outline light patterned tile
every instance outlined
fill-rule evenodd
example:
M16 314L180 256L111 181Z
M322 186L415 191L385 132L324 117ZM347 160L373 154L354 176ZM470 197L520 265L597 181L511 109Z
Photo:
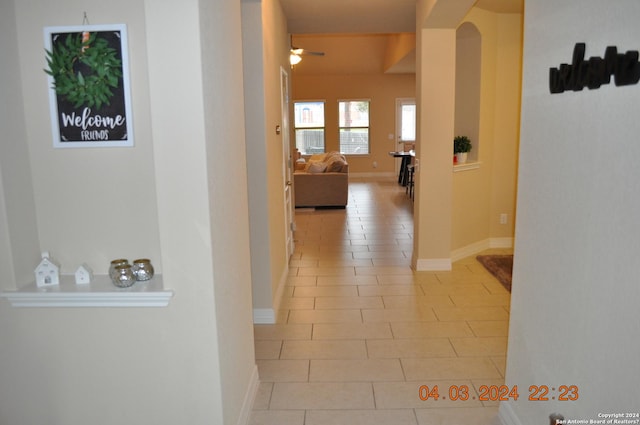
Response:
M304 425L305 421L305 410L261 410L255 411L255 410L251 413L249 425Z
M338 324L313 324L313 334L312 338L315 340L330 339L384 339L393 337L389 323L340 323Z
M312 326L309 324L276 324L272 325L254 325L254 337L256 341L265 340L275 340L298 339L311 339Z
M501 375L491 360L486 357L449 357L447 358L413 359L402 359L402 365L408 380L426 380L467 379L500 379Z
M407 258L383 258L379 259L373 259L372 262L374 267L388 267L392 266L397 267L411 267L411 259Z
M424 296L384 296L383 299L385 308L394 309L408 309L434 306L447 307L454 307L451 298L447 295L426 295Z
M372 384L368 383L275 383L271 398L270 409L280 409L284 410L295 409L317 410L328 409L375 409Z
M515 395L512 391L514 387L504 386L504 379L500 378L501 379L492 379L472 380L475 390L479 395L479 399L485 407L498 407L501 399L506 400L512 400L516 397L520 398L520 394Z
M255 340L255 355L256 359L279 359L282 345L282 341L276 340L265 340L261 341Z
M358 286L358 292L360 296L423 296L424 294L420 287L415 285L379 285L375 286Z
M476 338L451 338L451 342L456 352L460 357L469 356L505 356L507 348L507 337L478 337Z
M385 381L400 381L404 380L404 376L399 359L378 359L344 360L327 359L323 360L311 360L309 378L309 382L362 382Z
M357 252L353 254L353 257L357 259L380 259L387 258L404 259L408 258L403 254L403 252L397 249L387 251L373 251L375 252L367 251Z
M280 359L367 359L367 352L364 340L312 340L310 341L284 341Z
M296 287L294 293L294 297L335 297L358 296L357 286L318 286L316 287Z
M501 423L498 417L498 409L494 407L467 407L467 402L461 407L455 407L448 409L416 409L415 412L419 425L458 425L462 424L467 425L500 425Z
M412 269L408 266L383 266L377 267L356 267L355 271L357 275L377 275L375 276L391 275L395 276L400 275L413 275Z
M344 267L373 267L373 262L369 259L355 259L352 258L348 259L325 259L319 260L319 267L333 268Z
M387 339L371 340L367 340L367 347L369 358L421 358L444 357L455 357L456 354L448 338L431 338L429 339L395 339L391 340Z
M401 275L378 275L378 282L382 285L414 285L418 283L415 275L407 274Z
M494 364L499 371L503 378L504 377L506 376L506 356L500 356L498 357L491 357L491 359Z
M452 294L450 296L456 306L460 307L471 306L507 306L510 302L510 295L506 294L498 295L486 295L464 294Z
M288 323L293 324L306 324L329 323L362 323L362 315L360 310L290 310L288 317Z
M355 267L299 267L296 275L299 276L351 276L355 275Z
M439 320L444 321L457 321L462 320L473 321L488 320L492 321L499 320L508 320L508 313L504 308L500 307L456 307L452 308L446 307L434 307L433 309Z
M315 297L283 297L281 300L280 308L286 310L307 310L315 308Z
M362 317L365 322L411 322L432 321L436 321L437 318L431 309L376 309L374 310L362 310Z
M260 382L257 389L254 401L253 408L254 411L259 410L264 410L269 409L270 400L273 387L273 383Z
M437 338L460 337L471 337L475 335L473 333L467 322L461 321L455 322L405 322L391 323L391 326L394 338Z
M490 295L490 293L484 285L478 284L445 284L437 282L432 282L430 283L421 283L420 285L426 295L452 295L456 294L475 295Z
M296 248L290 262L289 274L275 325L256 325L256 356L261 379L270 379L277 382L260 385L254 408L261 414L251 416L252 424L313 425L345 424L444 425L449 424L494 425L495 406L484 407L475 393L479 385L503 381L506 365L505 347L508 328L510 293L471 256L455 262L451 272L415 272L410 268L413 246L413 214L410 201L393 178L374 183L354 177L350 179L349 205L343 210L296 211ZM449 387L466 384L476 398L463 403L448 400ZM420 401L420 385L440 385L441 400ZM404 206L396 201L407 198Z
M309 360L257 360L256 362L259 374L260 382L307 382L309 377Z
M317 282L317 276L288 276L286 282L286 286L316 286Z
M449 388L453 386L459 387L465 385L470 389L470 393L477 397L470 380L432 380L428 381L394 382L377 382L373 383L376 406L379 409L425 409L459 407L460 403L459 399L454 401L449 399ZM421 394L421 387L424 391L424 386L428 386L430 391L437 386L439 399L429 398L425 399L427 394ZM464 402L465 407L482 407L481 401L470 399Z
M376 275L372 275L368 276L317 276L317 286L327 286L360 285L378 285L378 281Z
M469 321L468 323L472 330L475 336L482 337L508 337L509 323L508 321Z
M417 425L415 414L412 409L394 409L390 410L312 410L307 412L305 425L389 425Z
M326 309L360 309L367 308L365 309L385 308L381 297L373 297L353 296L351 297L317 297L315 303L315 307L317 310Z

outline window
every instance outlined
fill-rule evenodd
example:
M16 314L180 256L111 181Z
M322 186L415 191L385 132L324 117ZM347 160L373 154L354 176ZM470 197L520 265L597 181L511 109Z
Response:
M324 101L308 101L306 102L294 102L294 111L295 141L296 147L302 154L309 155L325 152L325 131L324 108Z
M399 100L398 102L400 110L399 111L400 141L404 143L415 143L416 139L416 109L415 100L411 99L412 100Z
M369 147L369 100L359 100L357 101L339 101L339 127L340 151L345 154L367 154L370 152Z

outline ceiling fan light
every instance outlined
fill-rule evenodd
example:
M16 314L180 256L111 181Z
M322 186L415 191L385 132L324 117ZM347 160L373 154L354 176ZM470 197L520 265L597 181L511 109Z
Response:
M299 63L302 59L299 55L295 53L291 53L289 58L290 62L291 65L295 65Z

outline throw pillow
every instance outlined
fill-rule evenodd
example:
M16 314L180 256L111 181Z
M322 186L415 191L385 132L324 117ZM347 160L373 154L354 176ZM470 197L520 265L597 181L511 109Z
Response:
M311 162L310 160L309 166L307 170L308 173L323 173L327 167L327 164L323 162Z
M346 163L347 162L341 159L337 158L329 162L326 169L326 172L341 172L343 167Z

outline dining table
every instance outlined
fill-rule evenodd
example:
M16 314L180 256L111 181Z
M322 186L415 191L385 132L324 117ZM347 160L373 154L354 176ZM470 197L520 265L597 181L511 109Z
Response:
M408 175L407 171L413 157L415 157L415 153L412 149L411 151L392 151L388 153L395 158L401 158L401 162L400 167L398 178L398 184L405 186L408 184Z

